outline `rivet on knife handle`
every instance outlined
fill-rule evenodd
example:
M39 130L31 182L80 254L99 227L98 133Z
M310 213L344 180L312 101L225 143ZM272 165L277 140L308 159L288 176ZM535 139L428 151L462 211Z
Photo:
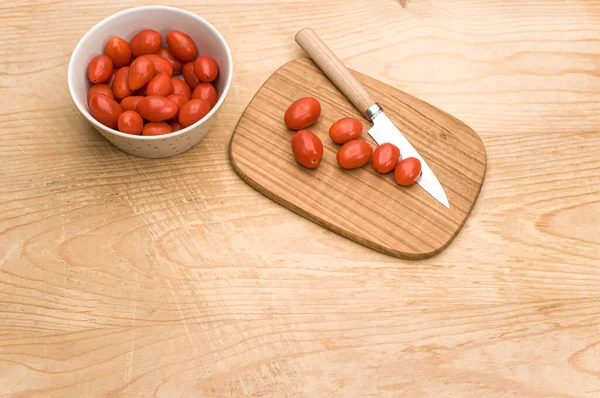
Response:
M295 35L296 41L335 85L352 103L359 111L371 120L373 115L369 115L368 110L371 111L375 102L363 86L350 72L313 30L309 28L304 28Z

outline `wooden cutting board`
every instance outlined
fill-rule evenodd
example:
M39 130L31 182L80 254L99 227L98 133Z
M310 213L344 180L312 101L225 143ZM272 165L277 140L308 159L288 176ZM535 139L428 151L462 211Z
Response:
M366 131L372 126L338 90L310 59L300 58L288 63L275 72L265 83L252 100L239 121L232 138L230 148L231 161L237 173L250 185L271 199L310 220L354 241L378 251L401 258L422 259L435 255L447 247L465 222L479 194L486 172L486 152L480 137L465 124L444 112L397 89L357 72L352 72L427 162L445 189L451 208L447 209L416 184L410 187L401 187L395 184L392 174L382 175L376 173L370 164L357 170L343 170L336 163L336 154L339 146L331 141L328 135L329 126L342 117L354 117L365 122L364 138L375 144ZM291 150L291 137L294 133L287 129L283 121L285 110L295 99L313 95L321 102L322 112L318 122L309 128L322 139L324 147L323 161L317 169L308 170L296 163Z

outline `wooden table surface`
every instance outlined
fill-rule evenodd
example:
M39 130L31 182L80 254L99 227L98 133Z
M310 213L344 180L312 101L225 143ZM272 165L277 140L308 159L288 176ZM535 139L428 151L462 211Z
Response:
M201 144L181 156L160 160L138 159L116 150L87 124L70 99L66 79L67 62L76 43L93 24L119 10L156 1L82 1L6 0L0 2L0 275L0 397L90 397L94 396L169 397L374 397L395 396L434 397L600 397L600 1L410 0L301 1L293 0L173 0L166 3L193 11L216 25L232 47L236 69L233 88L212 131ZM487 148L488 170L481 196L462 232L442 254L422 262L402 261L371 251L321 228L266 199L243 182L231 169L227 147L236 122L258 88L277 67L303 54L292 38L296 30L311 25L349 66L408 92L460 118L479 133Z

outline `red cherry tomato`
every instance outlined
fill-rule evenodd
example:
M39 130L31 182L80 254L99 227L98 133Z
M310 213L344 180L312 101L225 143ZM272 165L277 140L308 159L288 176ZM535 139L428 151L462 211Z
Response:
M160 33L154 30L148 29L149 30L144 30L136 34L130 41L131 51L134 57L139 57L146 54L156 54L160 48L162 40Z
M131 57L131 50L129 44L123 39L119 37L114 37L108 41L105 47L105 53L112 61L115 68L121 68L129 65Z
M123 110L125 111L129 110L138 112L137 111L137 106L140 101L145 97L143 96L129 96L122 99L120 104Z
M173 101L161 96L147 96L140 101L137 106L137 112L145 119L152 122L158 122L168 120L174 117L178 112L177 106Z
M141 134L144 124L142 117L138 113L134 111L125 111L119 116L118 121L118 130L124 133L130 134L137 135Z
M179 111L179 115L178 119L182 126L187 127L193 124L202 119L205 115L209 113L211 109L210 103L208 101L199 99L192 99L185 103Z
M148 54L141 57L142 58L146 58L150 60L153 64L154 68L154 75L165 74L169 77L173 76L173 68L171 64L168 60L163 57L156 54Z
M154 76L146 86L146 95L151 96L151 95L166 96L170 95L173 91L173 86L171 80L171 78L164 74L159 74Z
M218 74L219 68L217 62L213 58L209 56L204 55L198 57L194 62L194 71L198 79L202 82L209 83L215 80Z
M169 123L173 131L173 132L178 131L184 129L183 125L177 121L173 121Z
M172 66L173 74L177 74L181 73L183 63L179 60L170 52L168 48L162 47L158 51L157 55L161 56L167 60L171 65Z
M167 98L172 101L177 105L177 109L180 110L183 106L184 104L188 102L188 99L180 95L176 94L170 94L172 95L168 95Z
M185 81L192 90L196 88L200 82L196 76L194 70L194 62L189 62L182 65L182 72Z
M123 67L118 70L116 74L113 82L112 89L116 98L121 99L132 95L133 93L129 86L128 80L130 67Z
M372 164L375 170L379 173L387 173L392 171L396 166L400 158L400 150L394 145L390 143L384 143L376 148L372 156Z
M94 94L90 99L89 104L90 112L95 119L102 124L110 128L115 129L117 128L118 119L122 112L121 106L113 99L101 94Z
M307 168L312 169L318 167L321 162L323 154L323 145L321 140L312 132L308 130L298 130L292 137L291 144L293 153L295 158L298 163Z
M170 52L178 59L185 62L189 61L193 61L196 57L197 53L197 49L195 44L192 38L188 35L179 31L172 31L167 34L167 42Z
M284 117L284 122L289 129L296 130L304 129L315 123L321 114L321 107L319 101L312 97L307 97L299 99L292 103L286 111Z
M420 175L422 171L421 167L421 163L418 158L410 157L400 161L396 167L394 174L394 178L397 183L402 186L407 186L411 185L416 182Z
M173 132L172 127L168 124L164 122L149 122L143 127L142 134L144 136L152 136L168 134Z
M135 59L131 64L129 71L128 82L130 90L137 90L141 88L147 84L151 80L154 75L155 70L153 62L149 58L145 57L141 57Z
M215 87L210 83L200 83L194 90L191 97L194 99L201 99L208 100L213 108L217 104L217 93Z
M349 141L360 138L363 132L364 125L358 120L354 118L344 118L337 121L330 127L329 132L329 136L335 143L339 144L343 144Z
M93 83L103 83L109 80L113 71L113 65L112 61L108 56L104 55L100 55L93 57L88 66L88 76L89 80Z
M373 150L371 144L364 140L357 139L346 142L339 150L336 157L339 165L345 169L353 169L363 167L369 160Z
M101 94L106 96L112 99L114 99L114 95L111 89L108 85L104 84L94 84L96 85L92 85L88 91L87 97L88 103L91 98L94 94Z
M171 80L173 87L173 94L181 95L187 99L190 99L192 91L191 90L189 86L185 81L175 77L174 76Z

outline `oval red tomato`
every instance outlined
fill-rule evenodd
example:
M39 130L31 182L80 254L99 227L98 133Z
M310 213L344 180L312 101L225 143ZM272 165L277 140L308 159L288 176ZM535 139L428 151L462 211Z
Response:
M336 143L340 145L352 140L360 138L363 132L364 127L362 122L354 118L344 118L337 121L330 127L329 131L329 135L332 140Z
M188 35L182 32L174 30L168 33L167 36L167 42L170 52L178 59L185 62L189 61L193 61L196 57L197 53L197 49L195 44L192 38Z
M211 83L200 83L194 90L191 97L194 99L201 99L208 100L213 108L216 104L218 99L217 95L217 91Z
M396 166L400 158L400 150L394 145L390 143L384 143L376 148L373 153L372 158L372 164L375 170L379 173L387 173L392 171Z
M173 91L173 86L171 80L171 78L164 74L157 74L149 81L146 87L146 95L150 96L155 95L162 96L166 96L170 95Z
M129 44L125 40L120 37L112 37L107 43L105 47L105 54L112 60L114 67L119 68L129 65L131 57L131 50Z
M172 77L171 80L173 87L173 94L181 95L187 99L190 99L192 92L189 86L185 81L175 77Z
M130 111L125 111L119 116L118 121L118 130L124 133L135 135L139 135L142 131L144 123L142 118L137 112L128 110Z
M91 82L95 84L98 83L103 83L109 80L112 74L113 70L113 65L112 61L108 56L104 55L100 55L93 57L88 66L88 77Z
M106 84L94 84L96 85L92 85L88 91L87 97L88 103L91 98L94 94L101 94L106 96L114 100L114 96L113 92L110 87Z
M168 134L173 132L172 127L168 124L164 122L150 122L143 126L142 133L143 136L152 136Z
M339 150L336 157L339 165L345 169L353 169L362 167L368 162L372 154L373 149L370 143L364 140L357 139L346 142Z
M102 124L110 128L116 129L117 125L118 119L122 112L121 106L113 99L101 94L94 94L89 101L90 112L95 119Z
M162 37L159 32L151 29L147 29L139 32L130 40L131 51L134 57L139 57L146 54L156 54L160 48Z
M167 60L171 65L173 70L173 74L177 74L181 73L182 69L183 63L179 60L170 52L168 48L162 47L158 51L157 55L161 56Z
M128 80L129 74L129 67L123 67L118 70L115 76L112 87L114 94L117 99L121 99L132 95L133 93L129 86Z
M189 62L182 65L182 72L185 81L192 90L196 88L200 82L196 76L196 75L194 71L194 62Z
M158 122L168 120L174 117L178 112L177 106L173 101L161 96L147 96L138 103L137 108L138 113L145 119L152 122Z
M319 166L321 162L323 154L323 145L321 139L312 132L308 130L299 130L292 136L291 145L294 156L297 162L306 168L313 169Z
M154 64L149 58L145 57L141 57L135 59L131 64L129 71L128 80L129 88L134 91L139 89L146 85L150 81L154 75Z
M400 161L396 167L394 174L394 178L397 183L402 186L407 186L411 185L416 182L421 174L422 170L421 163L418 158L410 157Z
M219 70L218 64L213 58L209 56L204 55L198 57L194 62L194 71L197 78L202 82L209 83L215 80L218 74Z
M307 97L299 99L292 103L286 111L284 117L284 122L289 129L296 130L304 129L315 123L321 114L321 106L318 100L312 97Z
M179 114L178 119L182 126L187 127L193 124L202 119L205 115L209 113L211 109L210 103L208 101L199 99L191 99L183 105L183 107L179 110Z

